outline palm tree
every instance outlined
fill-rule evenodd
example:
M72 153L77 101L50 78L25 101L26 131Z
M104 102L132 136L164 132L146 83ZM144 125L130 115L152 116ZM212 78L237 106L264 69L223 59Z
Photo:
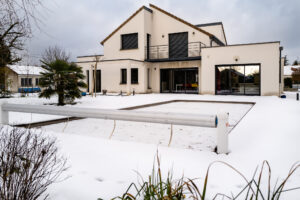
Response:
M42 68L43 68L47 71L42 73L42 77L39 84L43 89L39 96L40 98L42 97L49 98L54 95L58 94L58 105L65 105L66 101L70 103L74 101L76 97L77 98L81 98L81 92L80 88L85 88L87 85L81 80L85 78L81 69L81 68L74 63L69 63L66 61L59 59L49 63L43 62Z

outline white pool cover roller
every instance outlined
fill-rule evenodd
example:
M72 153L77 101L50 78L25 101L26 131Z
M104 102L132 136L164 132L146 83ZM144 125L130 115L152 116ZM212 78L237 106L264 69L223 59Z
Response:
M165 124L181 125L192 126L206 127L217 128L217 122L216 115L209 115L197 114L183 113L161 112L136 111L128 110L97 109L93 108L83 108L66 106L62 107L54 106L37 105L17 104L13 104L3 103L1 106L2 115L1 122L3 124L8 124L8 118L7 111L19 112L32 113L54 115L58 115L74 117L93 118L115 120L131 121L140 122L158 123Z

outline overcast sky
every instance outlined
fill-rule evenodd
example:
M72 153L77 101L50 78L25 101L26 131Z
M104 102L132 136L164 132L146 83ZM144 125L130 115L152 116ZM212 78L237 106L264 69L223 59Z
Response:
M48 0L40 11L42 16L41 30L34 31L34 36L28 43L27 48L30 56L35 61L39 59L44 49L49 46L58 45L71 53L73 61L77 56L84 55L103 54L103 48L100 44L101 41L141 6L143 5L147 6L151 3L193 24L216 22L222 21L224 26L228 44L232 44L273 41L281 41L281 44L284 48L283 55L287 55L290 62L300 58L300 0L150 0Z

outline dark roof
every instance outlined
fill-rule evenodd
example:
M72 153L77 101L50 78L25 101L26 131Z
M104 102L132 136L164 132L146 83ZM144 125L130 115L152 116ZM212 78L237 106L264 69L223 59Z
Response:
M222 22L212 22L214 23L209 23L194 25L198 27L212 26L219 25L223 25Z

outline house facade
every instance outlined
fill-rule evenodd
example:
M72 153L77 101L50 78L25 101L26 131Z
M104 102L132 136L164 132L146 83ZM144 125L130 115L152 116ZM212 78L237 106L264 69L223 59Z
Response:
M94 85L97 92L104 90L110 92L141 93L183 93L248 95L279 95L282 91L282 81L283 73L280 42L272 42L228 45L222 22L194 25L154 5L150 4L149 8L144 6L139 9L101 42L104 48L104 55L90 56L77 56L77 63L82 67L86 74L86 80L89 86L87 92L91 91Z
M41 91L40 87L39 86L39 80L41 77L41 72L44 72L44 69L40 67L34 66L30 66L12 65L8 65L5 70L5 79L6 81L5 86L7 90L13 92L13 93L20 92L37 92Z

